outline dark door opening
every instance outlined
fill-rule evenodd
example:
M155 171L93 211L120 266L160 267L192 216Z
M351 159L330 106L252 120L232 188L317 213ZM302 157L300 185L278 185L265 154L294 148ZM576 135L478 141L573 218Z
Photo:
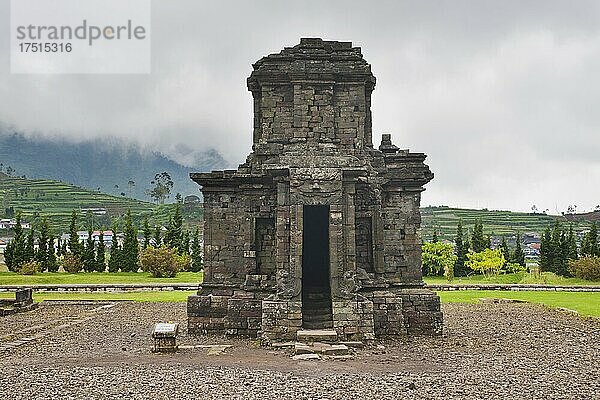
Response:
M333 327L329 267L330 260L329 247L329 206L303 206L303 235L302 258L302 305L303 327L309 329L321 329Z

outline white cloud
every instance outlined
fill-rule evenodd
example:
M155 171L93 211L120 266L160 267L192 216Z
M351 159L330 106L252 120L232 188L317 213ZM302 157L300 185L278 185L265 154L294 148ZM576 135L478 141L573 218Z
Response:
M244 83L253 63L262 56L297 43L303 35L350 41L361 47L378 80L373 100L374 133L376 138L383 132L391 132L398 146L425 153L436 177L424 194L423 203L524 210L535 203L540 209L563 210L570 204L589 209L599 203L600 193L594 182L600 181L600 114L596 110L600 100L600 4L596 2L448 1L319 2L310 0L293 4L277 1L239 2L200 2L189 0L153 1L152 43L152 75L93 76L10 75L8 61L0 65L0 120L25 131L70 137L74 140L110 135L137 141L152 149L158 147L183 162L192 163L197 151L214 147L235 164L243 161L251 146L252 102ZM8 20L0 19L0 52L8 54ZM0 0L0 15L8 16L8 0Z

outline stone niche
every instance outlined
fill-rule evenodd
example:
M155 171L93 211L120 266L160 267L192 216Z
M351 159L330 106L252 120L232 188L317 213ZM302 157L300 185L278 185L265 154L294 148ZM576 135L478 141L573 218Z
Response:
M379 150L373 147L371 124L371 96L376 80L358 48L349 43L311 38L257 61L247 82L254 101L253 146L248 159L235 170L192 173L191 178L200 185L204 200L204 281L198 293L188 299L188 331L194 334L209 332L258 337L268 340L294 339L299 329L335 329L340 337L348 339L367 339L387 335L442 334L442 316L438 295L424 288L421 273L420 194L433 175L425 163L425 154L401 150L392 144L390 134L384 134Z

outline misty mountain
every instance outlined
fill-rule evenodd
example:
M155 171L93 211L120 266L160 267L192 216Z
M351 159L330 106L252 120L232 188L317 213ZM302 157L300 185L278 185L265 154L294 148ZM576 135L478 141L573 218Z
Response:
M144 200L150 200L145 193L150 187L155 174L165 171L170 174L174 183L171 200L178 191L181 195L198 194L198 185L189 179L189 173L225 168L228 164L217 151L208 149L194 154L194 166L185 166L157 151L147 151L134 144L111 138L105 141L97 140L75 143L57 138L30 138L17 133L0 132L0 161L3 172L9 167L15 171L11 174L19 176L25 175L29 178L39 178L56 179L95 190L117 195L125 195ZM134 181L134 186L128 183Z

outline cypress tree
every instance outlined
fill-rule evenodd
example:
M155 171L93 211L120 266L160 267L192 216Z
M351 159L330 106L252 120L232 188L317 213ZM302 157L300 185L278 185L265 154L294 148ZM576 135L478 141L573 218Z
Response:
M437 243L438 241L438 236L437 231L438 230L434 229L432 239L432 243Z
M32 227L29 232L27 236L24 255L23 260L23 262L28 262L34 260L35 255L34 238L35 232L33 227Z
M183 234L182 245L181 244L180 255L186 254L184 255L190 255L190 240L189 233L186 229Z
M54 237L50 234L48 241L46 264L49 273L50 272L58 272L59 266L57 262L57 260L55 252L54 241Z
M198 272L202 270L202 260L200 247L199 240L199 230L197 227L192 237L191 244L191 272Z
M145 216L143 222L143 232L144 236L143 247L144 249L148 247L150 244L151 237L152 233L149 225L148 218L149 217Z
M508 263L511 258L510 250L507 242L505 236L502 236L502 239L500 247L501 252L505 259L505 264Z
M82 251L77 232L77 215L76 210L73 210L72 213L69 231L69 239L68 244L69 250L72 254L77 256L81 256Z
M475 223L473 230L472 238L471 242L474 252L481 252L488 248L489 242L485 237L483 231L483 226L482 222L478 218Z
M525 255L522 249L521 244L521 238L519 233L517 233L516 238L516 246L514 252L512 253L512 257L509 258L512 263L515 263L520 265L524 267L526 266L525 259Z
M95 255L95 245L93 237L93 232L90 227L88 230L88 235L82 256L83 267L86 272L92 272L96 270Z
M158 248L159 247L161 246L161 229L160 225L156 225L155 228L154 237L153 239L154 243L154 247Z
M108 266L109 272L118 272L121 265L121 252L117 237L118 227L115 221L112 227L113 235L110 251L110 257L108 262Z
M12 271L16 271L20 265L24 262L25 258L26 238L23 232L21 224L21 214L19 211L16 216L16 223L13 229L13 239L11 249L11 258L12 258L10 270Z
M139 250L137 238L137 231L133 224L130 210L128 210L125 221L124 234L124 239L122 253L122 270L129 272L137 272L138 268L138 256Z
M61 239L59 236L57 239L56 254L56 256L60 257L62 254L62 246Z
M561 271L561 265L563 257L562 253L563 253L561 245L561 228L557 220L552 230L551 241L551 245L550 247L552 251L551 255L551 265L552 263L551 271L558 275Z
M99 272L104 272L106 267L105 246L103 232L104 231L100 230L98 241L98 244L96 254L96 271Z
M164 241L167 246L179 250L182 245L183 233L183 220L181 212L181 207L179 201L175 205L174 215L170 218L168 230Z
M35 260L40 263L41 271L44 271L49 268L47 262L48 258L48 253L49 231L49 225L47 219L43 217L40 227L40 233L38 239L38 247L37 251L35 255Z
M457 257L454 268L454 276L465 276L469 274L470 270L465 264L467 260L468 248L468 242L463 242L463 237L462 220L459 220L457 227L457 231L455 239L455 253Z
M568 236L566 232L561 229L559 244L560 242L560 256L557 262L557 275L568 277L570 275L568 266L569 254L569 247Z
M544 232L541 237L540 258L540 269L546 272L551 270L552 266L551 236L551 231L549 226L547 226Z
M9 271L13 271L15 269L14 266L14 246L13 241L9 241L6 246L4 252L4 257L6 266Z
M574 260L578 259L578 252L576 240L572 224L571 224L569 228L569 231L567 239L568 245L568 259L570 260Z
M598 240L597 225L595 221L591 227L589 231L585 235L582 241L581 246L581 256L600 256L600 247L598 244Z

